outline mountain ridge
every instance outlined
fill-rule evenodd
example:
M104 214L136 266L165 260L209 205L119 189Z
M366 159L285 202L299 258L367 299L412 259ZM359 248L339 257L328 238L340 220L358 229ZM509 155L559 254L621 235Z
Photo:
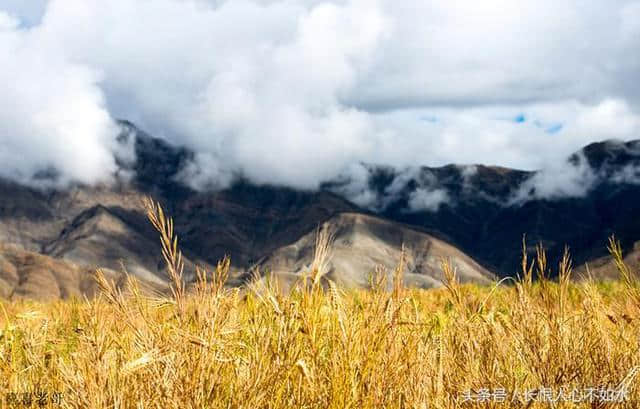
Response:
M231 285L242 285L250 269L276 257L284 249L301 240L307 242L318 226L326 222L356 226L367 234L358 238L398 258L397 244L376 236L374 226L382 224L399 235L419 234L420 240L443 241L457 250L456 258L470 257L476 265L468 273L470 277L479 274L484 277L513 275L518 269L523 235L527 237L530 251L539 242L547 247L551 261L569 244L577 266L606 256L606 239L614 232L630 252L640 237L640 222L634 222L634 216L639 214L640 171L640 141L606 141L591 144L567 158L569 169L587 170L585 180L591 184L582 196L545 199L533 196L520 203L512 202L515 193L541 173L480 165L402 168L363 164L368 179L356 186L347 176L323 183L316 191L303 191L281 186L255 185L239 176L229 188L215 191L198 191L179 181L180 172L193 158L193 153L140 131L131 122L121 121L123 130L118 143L134 145L135 161L121 160L121 172L112 186L72 186L67 189L36 189L5 180L0 181L0 242L13 243L24 250L81 265L119 269L123 260L127 270L145 280L159 284L167 280L156 233L146 220L142 200L147 195L156 198L173 217L187 264L186 277L192 278L196 265L211 266L228 254L237 272L231 276ZM350 214L364 215L365 226L340 218ZM298 269L301 262L296 256L280 266ZM425 279L435 274L425 270L423 282L436 283Z

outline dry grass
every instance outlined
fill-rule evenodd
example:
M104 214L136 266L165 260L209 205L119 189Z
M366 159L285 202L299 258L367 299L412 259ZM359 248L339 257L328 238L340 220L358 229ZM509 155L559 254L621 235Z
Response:
M187 294L181 275L181 260L171 220L166 218L157 204L148 202L149 217L161 234L162 246L172 280L172 298L164 299L143 294L132 279L125 295L99 273L95 274L103 293L97 299L40 304L31 302L2 303L0 343L0 392L63 391L63 408L393 408L640 407L640 390L634 369L640 365L640 290L634 275L623 264L619 245L612 239L611 248L623 276L617 283L572 282L568 252L560 263L557 280L550 280L548 263L542 249L532 264L524 257L521 275L513 284L484 287L458 284L455 271L444 259L445 288L427 291L407 289L402 286L402 267L388 274L380 270L371 280L372 289L342 291L332 283L320 285L331 242L330 232L318 233L319 248L307 285L299 285L286 294L271 280L258 280L246 290L225 288L229 259L221 261L214 272L198 271L198 284ZM556 392L602 387L628 390L628 401L619 405L596 401L557 404L528 401L521 395L512 401L513 391L535 390L543 386ZM463 402L465 390L482 393L483 389L507 391L505 403L494 400Z

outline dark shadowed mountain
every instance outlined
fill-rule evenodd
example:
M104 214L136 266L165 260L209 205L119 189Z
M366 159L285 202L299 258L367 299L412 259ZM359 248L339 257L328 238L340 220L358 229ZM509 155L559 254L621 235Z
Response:
M143 214L142 199L146 194L158 199L173 217L185 255L187 277L192 277L195 264L211 266L226 254L231 257L235 272L230 283L241 285L251 267L259 265L285 277L298 274L311 262L315 228L326 221L337 231L330 277L346 285L365 285L367 276L378 264L391 268L397 261L403 243L407 251L407 282L427 288L440 283L439 259L450 257L463 280L485 282L497 276L513 275L519 267L523 234L531 248L540 241L548 250L553 261L568 244L576 264L596 263L602 271L607 271L606 240L614 232L630 255L640 235L640 185L635 182L640 179L640 143L611 141L589 145L568 159L567 166L589 166L588 190L572 197L541 197L531 181L538 173L496 167L451 165L438 168L395 169L365 164L369 174L364 187L372 201L355 200L345 187L354 182L347 176L326 183L317 191L299 191L279 186L256 186L239 176L232 187L221 191L198 192L180 182L178 175L194 154L142 132L129 122L122 121L121 143L134 143L136 161L121 163L123 175L113 186L76 186L61 190L40 190L0 180L0 239L5 253L0 260L0 283L3 296L66 296L94 291L83 275L96 266L132 273L157 288L167 282L157 236ZM64 271L51 276L47 271Z
M413 177L406 184L380 212L383 217L422 229L455 245L500 276L511 275L518 269L521 257L522 241L524 235L532 252L536 243L542 243L548 251L550 260L558 260L565 246L569 246L575 264L580 265L607 255L606 244L612 233L621 241L624 249L631 250L640 237L640 176L640 141L626 142L607 141L590 145L568 159L568 167L585 159L590 167L588 182L591 186L584 196L545 198L533 197L524 201L513 201L514 196L535 173L494 167L475 166L473 174L465 176L466 167L448 166L434 169L422 168L420 174L429 174L435 181L432 185L448 192L448 199L436 211L428 210L407 211L409 199L419 184ZM393 178L385 179L377 179L376 189L382 192L389 187Z

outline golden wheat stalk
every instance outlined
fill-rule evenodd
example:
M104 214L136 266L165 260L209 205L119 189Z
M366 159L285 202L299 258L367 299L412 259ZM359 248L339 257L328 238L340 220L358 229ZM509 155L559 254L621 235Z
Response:
M406 244L402 243L400 256L397 264L393 272L393 277L392 286L393 284L392 298L397 302L403 297L404 291L404 272L406 264L406 250L405 245Z
M147 196L144 200L144 206L149 220L160 235L160 240L162 248L162 255L167 265L168 273L171 283L171 291L178 307L178 311L181 316L184 311L184 305L185 285L183 279L184 262L181 251L178 247L178 238L174 231L173 219L166 216L159 202L157 202Z
M331 259L331 250L335 236L335 232L327 222L322 227L317 229L314 252L314 257L311 266L311 275L312 285L316 288L320 283L321 278L329 272L329 267Z

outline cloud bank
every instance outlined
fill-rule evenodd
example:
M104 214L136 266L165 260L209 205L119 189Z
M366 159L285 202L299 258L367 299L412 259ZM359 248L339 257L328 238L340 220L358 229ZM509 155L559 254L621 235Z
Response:
M508 204L521 204L532 199L545 199L578 198L586 196L601 178L596 174L587 161L584 155L577 155L574 161L561 162L536 172L533 176L523 182L514 193L512 198Z
M114 119L129 119L152 134L196 151L196 161L183 170L183 177L196 187L225 187L239 173L257 183L268 183L310 189L345 172L358 179L358 162L379 163L400 167L479 163L529 169L545 169L550 176L534 179L538 194L551 196L573 192L552 186L560 181L569 184L575 179L563 165L565 157L587 143L610 138L629 139L640 137L640 86L636 78L640 68L640 2L616 0L607 2L506 1L393 2L386 0L140 0L53 0L24 3L11 0L0 6L0 176L38 185L54 182L42 175L56 174L55 184L108 182L119 169L114 156L131 157L131 149L114 143L118 132ZM413 199L414 206L430 208L447 196L427 189ZM363 204L374 199L362 186L352 187Z

